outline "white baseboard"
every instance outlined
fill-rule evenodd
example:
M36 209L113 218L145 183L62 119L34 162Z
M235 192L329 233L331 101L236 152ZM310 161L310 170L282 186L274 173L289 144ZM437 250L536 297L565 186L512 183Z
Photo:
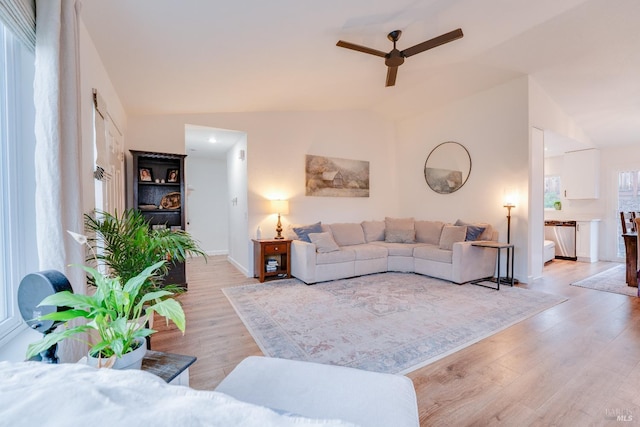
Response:
M229 251L227 250L209 250L205 251L205 253L210 256L227 255L228 255Z
M227 257L227 260L233 265L241 272L247 277L253 277L253 275L249 273L249 271L231 257Z

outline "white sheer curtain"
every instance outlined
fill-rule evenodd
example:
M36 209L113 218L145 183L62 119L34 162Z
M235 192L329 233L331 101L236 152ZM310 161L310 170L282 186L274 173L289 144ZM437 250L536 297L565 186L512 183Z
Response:
M0 0L0 18L16 37L20 40L33 52L35 48L35 4L34 0Z
M85 250L69 236L66 230L82 232L83 228L82 213L80 160L81 156L78 43L78 2L74 0L36 0L36 31L34 92L36 111L36 152L35 156L36 174L36 206L38 253L41 270L54 269L64 272L69 279L76 293L85 293L85 278L82 270L76 267L69 268L68 264L83 264ZM60 359L65 362L74 362L86 354L86 346L75 341L65 340L60 349Z

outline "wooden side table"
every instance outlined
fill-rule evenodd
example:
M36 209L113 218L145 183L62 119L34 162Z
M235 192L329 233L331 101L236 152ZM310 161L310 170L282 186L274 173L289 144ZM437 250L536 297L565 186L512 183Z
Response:
M283 239L265 239L259 240L253 239L254 245L254 277L258 278L261 283L267 280L273 280L290 277L291 240Z
M145 371L150 372L160 377L168 383L175 385L189 385L189 367L198 359L194 356L189 356L148 350L143 360L141 369Z

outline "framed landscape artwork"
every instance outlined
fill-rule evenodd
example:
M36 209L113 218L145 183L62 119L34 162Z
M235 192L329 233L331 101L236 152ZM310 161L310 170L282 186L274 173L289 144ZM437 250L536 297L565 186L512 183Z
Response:
M308 196L331 197L369 197L369 161L364 161L343 159L312 155L306 155L305 164L305 194Z

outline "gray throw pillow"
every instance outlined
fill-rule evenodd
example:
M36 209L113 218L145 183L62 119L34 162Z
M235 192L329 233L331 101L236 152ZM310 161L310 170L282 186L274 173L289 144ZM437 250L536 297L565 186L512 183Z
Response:
M320 233L324 230L322 230L321 222L317 222L317 223L309 225L297 227L293 229L299 239L306 242L311 243L308 235L311 233Z
M445 225L442 232L439 245L439 248L445 250L452 250L454 243L459 242L464 242L466 235L466 226L459 226Z
M415 235L414 218L395 218L385 217L385 241L392 243L415 243Z
M326 253L336 251L340 249L330 232L322 232L320 233L309 233L308 237L311 239L311 243L315 244L317 253Z

